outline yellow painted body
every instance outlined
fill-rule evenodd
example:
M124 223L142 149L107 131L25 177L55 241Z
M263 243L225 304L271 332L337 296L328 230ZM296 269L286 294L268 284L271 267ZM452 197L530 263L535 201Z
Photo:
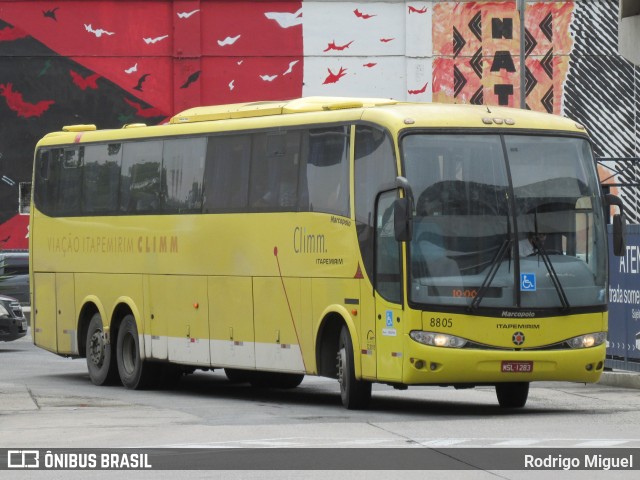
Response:
M126 304L137 322L142 357L201 367L228 367L318 374L316 351L319 334L326 319L339 317L349 329L354 344L356 377L394 384L446 384L546 380L596 381L602 370L584 368L604 360L604 346L574 351L459 350L430 347L414 342L408 335L412 329L447 332L489 346L510 348L513 328L501 328L500 324L536 324L537 329L525 329L529 345L548 345L581 334L607 330L607 314L599 313L527 320L505 319L416 311L407 306L405 291L403 304L391 304L375 294L363 266L355 227L353 162L351 158L351 218L319 213L265 213L125 216L50 218L31 206L30 240L34 343L59 355L79 356L80 313L90 303L100 312L107 333L119 307ZM400 130L416 127L469 128L520 128L580 132L573 122L549 115L505 109L448 105L395 105L393 101L369 99L362 105L330 99L276 103L252 109L250 105L195 109L176 116L169 125L93 132L90 128L50 134L39 142L38 147L99 141L144 138L327 123L368 121L386 128L397 143ZM532 374L500 373L501 360L533 360ZM514 127L486 123L486 118L513 118ZM450 328L431 327L431 318L450 318Z

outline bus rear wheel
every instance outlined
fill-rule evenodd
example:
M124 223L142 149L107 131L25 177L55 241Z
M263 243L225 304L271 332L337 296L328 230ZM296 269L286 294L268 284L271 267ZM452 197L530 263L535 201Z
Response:
M371 397L371 383L363 380L356 379L354 363L355 359L353 347L350 334L347 327L343 325L339 338L337 358L337 375L340 387L341 400L344 407L348 409L364 409L368 408Z
M103 324L100 313L95 313L90 321L87 334L85 347L87 364L89 376L93 384L98 385L107 385L116 383L118 376L117 367L115 357L112 353L111 344L107 343L105 339Z
M529 387L529 382L514 382L512 383L504 383L496 384L496 393L500 407L505 408L521 408L525 406L528 397Z
M119 374L123 385L129 389L141 389L148 388L155 385L158 381L159 365L143 360L140 356L140 351L138 331L134 317L130 314L125 316L119 328L117 342L117 365Z

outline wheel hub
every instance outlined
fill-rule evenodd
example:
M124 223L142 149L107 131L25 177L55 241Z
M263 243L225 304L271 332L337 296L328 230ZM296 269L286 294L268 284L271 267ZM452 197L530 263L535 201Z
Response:
M104 340L101 331L95 331L91 337L90 342L88 355L92 363L99 367L102 365L104 358Z

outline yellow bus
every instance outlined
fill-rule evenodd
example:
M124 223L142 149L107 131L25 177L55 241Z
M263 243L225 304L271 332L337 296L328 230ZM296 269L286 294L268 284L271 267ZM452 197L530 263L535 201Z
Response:
M404 103L388 99L311 97L299 99L192 108L159 126L127 125L120 129L98 130L92 125L73 125L45 136L36 144L30 229L33 340L37 346L63 356L86 358L90 380L97 385L117 382L136 390L196 369L224 369L230 380L278 388L295 388L307 374L338 379L343 406L352 409L369 406L372 382L404 389L411 385L494 386L501 407L523 407L532 381L596 382L603 371L607 325L607 246L604 197L599 186L594 159L584 127L568 119L522 110L475 106Z

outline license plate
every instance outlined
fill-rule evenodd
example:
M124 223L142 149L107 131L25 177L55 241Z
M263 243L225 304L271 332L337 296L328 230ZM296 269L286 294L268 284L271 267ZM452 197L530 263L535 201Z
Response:
M502 361L501 366L501 371L504 373L531 373L533 370L533 361Z

